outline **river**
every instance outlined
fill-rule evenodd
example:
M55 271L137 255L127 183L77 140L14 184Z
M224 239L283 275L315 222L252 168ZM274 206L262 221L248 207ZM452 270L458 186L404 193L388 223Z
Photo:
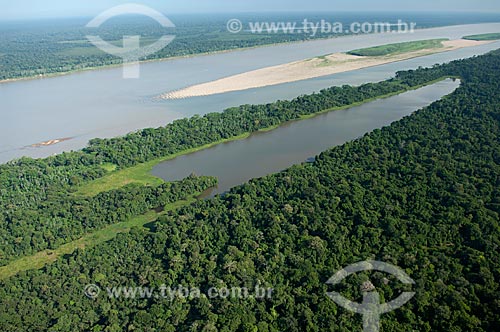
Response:
M396 42L434 38L444 38L457 39L465 35L493 32L500 32L500 23L491 23L417 30L414 34L385 34L352 36L257 48L253 49L141 64L141 78L136 80L123 80L121 68L95 70L57 77L13 82L0 84L0 163L23 156L44 157L64 151L79 149L85 146L89 139L119 136L141 128L162 126L176 119L212 112L219 112L226 108L243 104L267 103L279 99L288 99L335 85L349 84L354 85L388 79L397 71L432 65L481 54L500 47L500 42L471 48L467 48L370 68L313 79L256 89L181 100L158 101L153 98L160 93L264 67L336 52L344 52L354 49ZM58 144L32 148L33 144L61 138L72 138Z
M156 166L153 170L153 174L167 181L174 181L182 179L193 173L199 175L216 176L219 180L219 185L206 195L208 196L223 193L230 189L251 179L260 177L283 170L295 164L303 162L334 146L340 145L398 120L454 91L459 85L459 81L448 79L438 83L388 98L378 100L359 106L343 110L329 112L309 119L289 122L272 131L256 133L245 139L226 143L167 161Z

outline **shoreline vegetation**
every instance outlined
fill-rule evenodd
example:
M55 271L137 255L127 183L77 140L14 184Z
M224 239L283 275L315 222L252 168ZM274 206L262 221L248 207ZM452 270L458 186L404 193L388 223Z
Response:
M433 49L437 49L445 47L444 42L450 42L450 39L430 39L428 40L415 41L407 42L390 44L386 44L373 47L366 48L354 50L347 52L348 55L363 56L367 57L371 56L375 57L389 55L393 55L417 51Z
M418 85L409 86L405 89L392 92L342 106L329 108L310 114L305 114L295 119L279 123L275 125L214 142L201 146L181 151L180 152L123 169L117 169L116 165L108 163L100 166L108 173L102 177L86 183L78 188L72 195L76 198L87 198L91 199L102 193L120 189L130 184L155 187L166 183L163 180L152 175L150 170L159 163L221 144L247 138L256 133L270 131L292 121L299 121L312 118L321 114L338 110L347 109L373 101L390 97L436 83L449 78L457 78L449 76L444 76ZM22 256L0 267L0 280L6 279L24 271L42 268L48 264L52 263L64 255L72 254L75 250L90 248L114 238L121 233L127 233L134 227L144 227L148 224L153 223L161 216L172 211L189 205L197 201L201 193L195 193L186 199L182 199L168 204L159 211L152 211L133 217L126 221L115 223L82 235L79 239L68 242L54 249L46 249L27 256Z
M490 33L486 34L472 35L463 37L463 39L469 40L480 41L495 41L500 40L500 33Z
M352 51L345 53L336 53L305 60L264 68L239 74L161 94L158 99L171 100L213 95L294 82L362 69L434 54L491 43L493 41L475 41L462 39L456 40L435 39L429 40L383 45L375 47Z
M285 125L290 122L305 120L330 112L349 109L358 106L377 100L389 98L400 94L434 84L449 78L458 79L458 77L452 77L444 76L437 79L415 86L406 89L367 99L347 105L325 109L311 114L302 115L298 118L279 123L275 125L253 131L246 132L240 135L220 140L201 146L184 150L174 154L159 158L127 168L118 170L114 170L105 176L87 183L79 187L75 195L91 197L103 192L120 188L126 185L133 183L144 185L158 185L164 182L163 180L151 174L152 169L157 165L163 162L211 148L218 145L248 138L257 133L271 131Z
M57 72L46 74L42 74L30 76L12 78L0 80L0 84L7 84L22 81L26 81L42 79L52 78L93 71L114 69L122 67L124 63L116 63L114 64L108 64L100 66L91 66L67 71ZM140 60L138 64L154 63L159 62L172 61L182 59L189 59L189 58L206 56L229 53L267 47L298 43L304 43L309 41L295 41L291 42L275 43L254 46L244 47L207 52L196 53L178 56L174 56L155 59ZM339 37L330 37L334 39ZM330 38L322 38L326 40Z
M353 35L342 35L338 36L332 36L320 38L316 38L312 40L298 40L279 42L273 42L266 44L261 44L252 46L248 46L224 49L207 52L203 52L157 58L154 59L140 60L139 64L153 63L171 61L182 59L187 59L195 57L199 57L230 53L250 50L277 46L297 44L307 43L313 41L334 39L352 36ZM115 63L113 64L108 64L100 66L91 66L72 70L43 74L11 78L0 80L0 84L6 84L21 81L27 81L41 79L52 78L87 72L91 71L115 69L123 66L123 63Z

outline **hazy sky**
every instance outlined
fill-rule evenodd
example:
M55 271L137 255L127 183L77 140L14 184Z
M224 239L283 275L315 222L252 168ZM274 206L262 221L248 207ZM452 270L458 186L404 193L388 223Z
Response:
M465 11L500 12L500 0L419 0L415 1L399 0L311 0L307 1L299 0L144 0L127 1L119 0L0 0L0 19L14 19L83 16L93 16L113 6L131 2L145 4L166 14L173 13L228 12L286 11L327 11L331 12L340 11L446 11Z

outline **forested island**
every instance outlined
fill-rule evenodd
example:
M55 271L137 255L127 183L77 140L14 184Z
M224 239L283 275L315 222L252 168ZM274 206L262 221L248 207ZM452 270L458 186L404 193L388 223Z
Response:
M222 197L194 202L159 215L156 221L85 250L78 249L39 270L24 271L0 281L0 331L123 331L360 331L362 318L337 306L325 294L333 289L325 283L340 268L362 260L375 259L397 265L416 281L414 298L406 306L383 316L383 331L492 331L500 330L499 298L500 262L497 257L500 244L500 83L500 50L487 55L399 73L388 81L354 87L333 87L314 94L264 105L245 105L214 114L177 121L162 128L142 130L120 138L92 140L86 149L39 160L25 158L0 166L1 235L0 260L3 265L46 248L53 249L97 229L193 195L214 184L216 179L192 176L179 183L148 185L133 182L119 188L102 188L91 196L79 194L78 189L108 175L185 151L323 112L408 90L445 77L459 77L463 83L453 94L394 124L321 154L315 161L241 185ZM125 284L129 286L188 285L205 289L213 285L253 286L257 283L274 289L272 299L175 299L111 299L104 296L91 300L83 294L84 285L95 284L102 288ZM405 286L379 272L370 277L384 299L396 298ZM364 276L347 278L339 291L348 298L359 301L362 296L358 287Z

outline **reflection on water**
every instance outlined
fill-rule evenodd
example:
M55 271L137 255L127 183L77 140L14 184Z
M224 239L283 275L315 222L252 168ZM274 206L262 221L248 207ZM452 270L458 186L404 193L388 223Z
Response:
M260 177L283 170L294 164L301 163L330 148L360 137L375 129L380 128L400 119L454 91L459 86L459 82L449 79L430 86L385 99L379 100L348 109L322 114L310 119L299 121L290 122L272 131L255 133L248 138L243 140L224 143L214 147L177 158L157 165L153 170L153 174L167 181L173 181L182 179L193 173L199 175L216 176L219 180L219 186L211 191L204 192L203 197L226 192L230 188L243 183L251 179Z

